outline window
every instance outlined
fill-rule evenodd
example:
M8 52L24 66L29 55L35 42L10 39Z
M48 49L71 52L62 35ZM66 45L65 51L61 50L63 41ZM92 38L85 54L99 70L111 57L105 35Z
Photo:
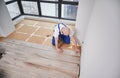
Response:
M20 15L20 13L17 2L13 2L15 3L8 4L7 7L10 14L11 18L13 18L19 15Z
M7 6L10 13L10 15L13 20L17 18L22 15L26 15L26 14L28 15L44 17L49 17L61 19L71 20L75 20L76 18L77 13L78 5L79 0L5 0L5 2Z
M33 14L38 15L39 14L38 11L37 2L24 1L22 1L23 10L25 14Z
M77 10L78 7L75 5L62 4L62 18L64 18L75 19L76 18Z
M49 3L45 3L41 2L40 5L41 3L41 9L42 15L47 16L51 16L58 17L58 4Z

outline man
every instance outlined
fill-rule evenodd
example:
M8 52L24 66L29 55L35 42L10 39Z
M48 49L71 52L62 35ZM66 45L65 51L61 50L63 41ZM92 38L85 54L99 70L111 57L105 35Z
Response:
M74 36L74 33L73 32L69 27L62 23L60 23L56 26L55 26L52 40L52 43L56 48L58 52L63 52L62 48L60 47L59 46L59 42L61 39L64 43L69 44L70 44L70 39L71 39L75 46L75 50L76 52L80 52L80 49L77 48L77 42Z

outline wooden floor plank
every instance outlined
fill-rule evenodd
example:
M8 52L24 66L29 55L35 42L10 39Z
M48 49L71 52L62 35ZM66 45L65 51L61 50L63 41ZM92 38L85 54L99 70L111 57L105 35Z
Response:
M28 46L41 49L45 50L50 51L56 52L56 50L54 46L53 47L47 46L43 45L45 46L41 45L32 43L30 43L23 41L12 39L7 38L2 41L13 43L15 44L19 44ZM80 57L80 56L79 52L77 55L74 51L70 50L64 50L63 54L68 55L79 57Z

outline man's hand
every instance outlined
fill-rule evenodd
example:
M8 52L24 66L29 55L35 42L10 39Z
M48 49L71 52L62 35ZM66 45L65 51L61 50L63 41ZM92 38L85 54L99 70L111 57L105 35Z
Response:
M62 53L63 51L63 49L61 48L57 48L57 52Z
M80 53L80 49L76 48L75 49L76 53Z

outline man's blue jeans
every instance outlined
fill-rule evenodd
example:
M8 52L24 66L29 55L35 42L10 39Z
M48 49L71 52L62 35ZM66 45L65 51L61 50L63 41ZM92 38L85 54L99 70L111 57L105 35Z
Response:
M58 39L63 41L64 43L69 44L70 44L70 36L69 35L67 36L63 35L59 35L59 38ZM55 45L55 39L53 35L52 40L52 45L56 46Z

